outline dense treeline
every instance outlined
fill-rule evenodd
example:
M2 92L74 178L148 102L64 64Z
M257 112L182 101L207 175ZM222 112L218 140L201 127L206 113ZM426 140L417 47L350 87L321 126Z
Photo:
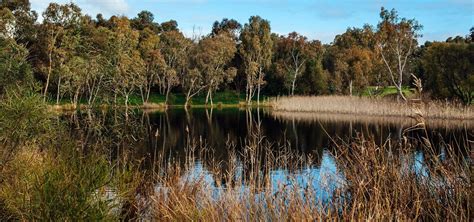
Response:
M298 94L311 95L330 94L359 95L371 88L373 93L385 86L394 86L398 93L398 98L406 100L403 88L409 86L411 74L422 77L426 89L433 97L455 99L470 105L474 95L474 28L467 37L451 37L445 42L427 42L419 47L418 40L422 27L416 20L400 18L395 10L381 9L379 22L376 27L366 25L361 28L348 28L346 32L336 36L332 44L323 44L294 32L284 35L272 34L270 22L258 16L253 16L243 25L232 19L224 19L213 24L211 33L203 36L194 35L189 38L181 33L175 20L158 23L151 12L143 11L131 19L121 16L113 16L107 19L99 13L95 19L82 13L80 8L72 3L63 5L52 3L41 13L42 19L39 23L38 13L31 10L29 0L9 0L0 2L0 91L4 92L9 86L32 87L42 93L45 99L54 100L58 103L66 97L76 104L83 100L90 104L101 102L117 103L117 98L124 98L126 104L131 94L140 95L143 103L148 103L151 93L165 95L167 103L170 93L184 93L187 105L196 94L205 95L207 103L213 103L213 96L216 91L230 89L246 95L246 102L250 104L255 99L259 102L261 95L291 95Z

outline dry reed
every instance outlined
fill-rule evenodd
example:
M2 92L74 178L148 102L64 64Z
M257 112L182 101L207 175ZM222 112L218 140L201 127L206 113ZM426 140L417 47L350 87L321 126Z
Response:
M322 188L332 192L329 199L320 198L316 187L309 184L301 184L294 174L289 173L287 177L289 182L285 184L276 184L271 178L272 169L305 169L313 163L311 156L293 151L285 144L271 144L256 131L250 138L242 151L238 152L229 144L229 157L226 163L212 161L212 156L205 147L204 152L194 144L188 149L186 163L182 166L176 163L168 166L166 173L156 177L159 185L154 191L152 205L153 219L163 221L304 221L327 220L373 220L377 221L406 220L441 220L468 221L471 217L472 176L469 166L469 160L457 154L455 147L443 143L445 155L442 159L427 137L414 142L402 141L398 143L388 140L382 145L378 145L370 138L359 137L349 144L342 141L336 143L333 155L345 182L334 180L333 182L340 183L337 189ZM421 143L425 147L424 159L421 164L413 153L414 143ZM206 169L190 175L189 172L196 172L196 159L204 159L203 155L211 159ZM415 125L417 129L425 130L422 116ZM209 182L208 174L213 175L213 182Z
M386 99L378 98L371 98L344 96L296 96L294 97L281 97L273 101L273 109L277 111L304 112L332 113L377 116L409 117L414 115L416 109L420 109L424 116L429 119L433 118L438 119L451 119L474 120L474 114L471 106L462 106L464 105L449 102L445 103L432 101L425 103L419 101L413 102L398 102Z

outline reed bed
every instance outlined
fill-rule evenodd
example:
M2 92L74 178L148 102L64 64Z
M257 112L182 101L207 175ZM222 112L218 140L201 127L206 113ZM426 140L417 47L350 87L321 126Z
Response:
M472 194L470 160L459 156L457 148L444 144L445 154L442 159L428 138L423 138L414 143L421 143L425 148L423 162L413 156L413 142L402 142L398 143L388 140L382 145L378 145L370 138L359 137L349 143L337 139L332 154L337 163L339 176L326 175L330 178L344 178L332 180L337 186L319 188L298 180L294 174L288 173L286 177L290 182L283 184L274 184L270 177L272 169L286 169L290 172L294 169L309 167L312 162L311 156L292 151L285 145L275 145L255 134L244 150L239 152L231 149L228 163L208 163L207 173L213 175L215 182L210 182L205 173L193 174L192 180L186 172L195 172L196 152L192 149L188 153L185 166L175 165L168 166L167 173L156 177L160 188L154 189L151 207L153 219L161 221L304 221L327 220L373 220L377 221L414 220L438 221L442 220L461 221L469 221L472 217ZM329 198L322 198L317 189L325 189L330 192ZM198 155L205 153L200 151Z
M367 115L355 116L352 114L328 113L306 112L301 112L279 111L272 110L269 113L272 117L281 121L292 121L294 120L302 122L315 123L319 122L324 123L332 123L337 122L354 123L388 125L393 125L405 127L409 127L417 123L415 119L396 116L381 116ZM434 118L426 120L426 127L433 129L458 129L462 128L466 129L474 129L474 120L470 119L432 119Z
M273 109L277 111L303 112L331 113L361 115L378 116L407 117L413 116L418 110L422 112L425 118L444 119L474 120L474 114L471 106L466 106L459 104L449 102L445 103L433 101L424 103L420 101L412 102L397 102L392 100L380 98L371 98L344 96L296 96L292 97L282 97L278 98L273 101Z

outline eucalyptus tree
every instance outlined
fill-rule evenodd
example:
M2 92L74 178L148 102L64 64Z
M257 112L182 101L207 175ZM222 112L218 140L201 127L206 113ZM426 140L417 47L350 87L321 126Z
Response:
M137 17L132 19L131 22L132 28L136 29L137 30L143 30L147 29L152 32L156 34L160 33L160 24L154 21L154 15L150 12L145 10L138 13Z
M129 97L139 84L138 82L144 71L145 66L138 49L138 45L139 35L138 31L131 29L130 22L126 17L115 17L112 21L113 27L110 33L108 41L108 46L107 59L109 59L109 68L111 81L114 93L114 102L117 103L117 95L120 94L125 97L125 106L128 107Z
M58 99L60 94L68 94L72 104L78 105L80 94L87 79L87 74L89 67L88 61L87 61L82 57L78 56L74 56L66 62L61 70L63 81L63 87L58 89L57 96Z
M210 99L211 105L213 104L212 93L218 89L224 83L232 81L236 74L236 69L233 67L228 67L229 62L233 59L234 55L237 51L236 46L231 36L227 34L221 34L214 37L210 36L201 40L198 45L196 51L195 60L196 66L200 69L203 74L203 77L206 83L207 90L206 105Z
M147 103L149 99L152 87L163 84L167 85L165 75L166 77L166 63L164 57L161 52L160 38L150 28L145 28L140 35L139 49L145 65L145 70L140 78L139 83L140 94L142 99L142 103ZM159 87L167 89L169 87Z
M278 55L285 70L286 74L290 76L289 81L288 80L290 86L289 89L290 95L294 95L297 79L304 71L306 63L308 60L315 56L315 55L311 49L312 45L308 41L306 37L299 34L295 32L293 32L284 37L279 38L276 48Z
M241 43L239 49L239 51L244 61L245 72L246 76L246 102L250 105L253 97L257 92L257 103L260 104L260 95L261 89L264 84L264 72L266 68L268 68L271 62L272 52L272 47L271 30L269 22L258 16L252 16L247 24L245 24L240 36Z
M160 42L161 52L163 56L165 63L165 69L162 75L158 75L160 92L166 94L166 103L168 103L168 96L171 89L180 83L179 80L185 78L188 70L189 62L189 56L190 50L193 44L191 40L185 37L181 32L173 30L174 31L168 31L161 33L160 38ZM181 83L183 88L187 88L187 83L182 81Z
M402 91L403 77L409 74L407 68L414 50L417 46L417 38L421 36L419 32L423 27L414 19L400 18L395 8L390 11L382 7L381 9L380 16L381 20L378 25L377 36L378 41L377 46L378 50L387 69L391 82L396 88L398 93L398 97L406 101L406 99Z
M0 20L4 20L5 14L10 14L14 20L9 20L13 23L8 23L9 33L15 40L18 44L23 45L28 49L36 40L37 27L35 22L36 22L38 16L36 11L31 10L31 3L27 0L4 0L0 2ZM4 21L0 21L0 26L3 26L2 23Z
M178 31L179 31L178 26L178 25L177 21L173 20L169 20L169 21L164 22L160 24L160 26L161 32Z
M74 33L69 32L76 28L79 23L81 15L81 9L73 3L61 5L56 3L50 3L42 15L43 17L43 22L40 27L40 32L38 44L39 48L43 48L44 54L47 60L45 66L41 66L46 75L46 81L43 93L44 98L46 99L53 71L58 74L58 80L57 84L59 89L61 83L60 79L61 75L59 71L64 63L65 54L68 52L64 50L64 45L69 45L68 40L72 40L67 36ZM63 42L64 39L67 42Z
M433 96L440 98L457 98L467 105L471 104L474 98L474 43L469 41L460 41L458 42L435 42L428 46L421 59L425 75L426 88L431 92Z
M238 40L242 27L242 25L237 21L233 19L229 19L225 18L220 21L215 21L213 24L211 32L211 36L216 36L222 34L227 34L229 35L236 40Z

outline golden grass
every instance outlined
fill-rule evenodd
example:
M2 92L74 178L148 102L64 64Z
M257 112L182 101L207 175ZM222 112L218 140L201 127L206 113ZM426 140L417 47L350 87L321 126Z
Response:
M193 148L189 149L184 167L179 164L173 163L166 168L168 172L156 176L159 185L152 194L152 219L162 221L293 221L338 220L348 221L371 220L377 221L410 220L418 220L437 221L441 220L466 221L471 218L472 175L467 161L456 154L454 147L446 145L446 158L440 159L427 138L417 141L425 145L424 166L416 170L417 161L413 154L413 144L406 142L398 144L388 140L384 145L378 145L371 139L360 136L350 144L339 141L332 154L344 179L340 187L332 192L332 197L328 200L318 199L317 187L306 184L299 184L295 174L288 173L287 178L290 183L284 184L274 184L270 177L272 169L286 169L289 173L294 169L309 167L312 162L311 156L292 151L286 145L276 146L260 136L253 134L243 151L237 152L232 146L228 146L230 155L226 164L211 162L207 164L209 173L214 174L215 184L206 183L205 174L193 175L194 179L189 179L189 172L194 172L196 159L203 159L203 155L209 157L206 153Z
M349 96L297 96L293 97L284 97L278 98L273 101L273 109L277 111L304 112L332 113L347 114L377 116L410 117L416 114L417 110L421 111L425 118L474 120L474 113L471 106L464 106L459 104L435 102L421 103L413 103L397 102L385 99L377 98L351 97Z
M409 127L417 123L415 119L395 116L386 116L364 115L356 116L352 114L329 113L307 112L274 111L273 110L268 113L273 117L281 121L291 121L295 120L299 122L315 123L319 122L324 123L358 123L367 124L390 125L394 125L402 127ZM474 120L470 119L437 119L434 118L426 120L426 127L433 129L474 129Z
M139 106L142 109L151 109L166 110L168 106L164 103L143 103L143 104Z

